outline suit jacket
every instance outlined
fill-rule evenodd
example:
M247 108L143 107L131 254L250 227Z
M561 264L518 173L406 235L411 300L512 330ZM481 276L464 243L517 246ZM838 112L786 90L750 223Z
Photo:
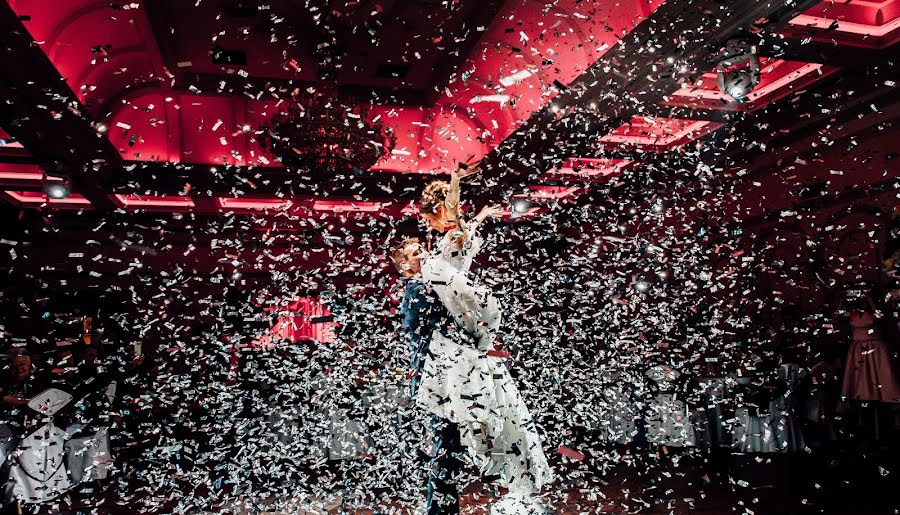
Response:
M432 336L435 330L439 330L445 337L475 345L474 338L457 326L453 318L430 288L418 278L411 278L407 280L400 308L403 330L407 336L410 350L409 362L414 372L410 385L410 390L412 397L416 394L420 377L429 349Z

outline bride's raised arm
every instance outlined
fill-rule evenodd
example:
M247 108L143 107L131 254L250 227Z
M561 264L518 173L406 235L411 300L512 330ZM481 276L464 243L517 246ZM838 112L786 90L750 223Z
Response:
M481 161L473 161L471 156L466 161L459 163L456 170L450 171L450 186L445 203L449 212L459 217L460 193L460 183L461 179L480 173L481 169Z
M471 157L465 162L459 163L457 169L450 172L450 178L449 187L444 201L448 219L456 223L463 236L463 242L468 236L469 230L465 221L461 215L460 208L461 186L461 179L477 174L481 171L480 165L480 161L472 161Z

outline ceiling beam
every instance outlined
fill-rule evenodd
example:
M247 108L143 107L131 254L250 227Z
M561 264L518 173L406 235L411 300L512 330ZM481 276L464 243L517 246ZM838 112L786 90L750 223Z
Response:
M24 145L35 161L47 170L58 169L70 173L74 190L83 195L98 209L111 209L115 207L103 188L111 168L121 160L118 153L105 137L96 132L84 108L42 50L34 41L18 17L6 2L0 2L0 40L3 49L0 53L0 123L6 131Z
M694 63L692 74L708 70L727 40L744 34L752 28L767 25L768 31L816 2L809 0L776 7L766 0L704 0L695 2L665 2L544 108L532 115L526 123L486 157L487 170L505 170L502 174L488 175L488 189L493 196L508 194L517 185L526 184L545 171L557 166L567 158L581 156L592 149L597 140L634 116L666 111L659 106L687 78L675 71L683 62ZM674 65L666 63L668 55L678 59ZM588 102L598 107L586 109ZM703 112L708 117L719 116Z

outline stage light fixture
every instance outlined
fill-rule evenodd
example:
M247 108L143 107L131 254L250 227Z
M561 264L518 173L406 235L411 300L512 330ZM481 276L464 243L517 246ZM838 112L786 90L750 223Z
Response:
M517 199L513 204L513 214L523 214L527 212L530 208L530 202L525 199Z
M727 42L716 68L718 85L721 92L740 102L744 101L759 82L760 69L756 46L744 40L735 39Z
M42 183L42 191L51 199L59 200L69 197L71 193L71 169L67 166L61 163L52 163L45 168Z
M67 198L71 193L71 189L66 181L47 181L45 180L42 188L44 193L51 199L59 200Z

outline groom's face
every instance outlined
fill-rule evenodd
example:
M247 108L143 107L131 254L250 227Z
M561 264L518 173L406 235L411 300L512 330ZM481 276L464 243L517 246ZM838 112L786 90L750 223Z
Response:
M421 261L424 255L424 250L419 243L410 243L404 247L403 252L404 252L405 260L403 267L405 272L411 275L414 275L419 273L421 269Z

